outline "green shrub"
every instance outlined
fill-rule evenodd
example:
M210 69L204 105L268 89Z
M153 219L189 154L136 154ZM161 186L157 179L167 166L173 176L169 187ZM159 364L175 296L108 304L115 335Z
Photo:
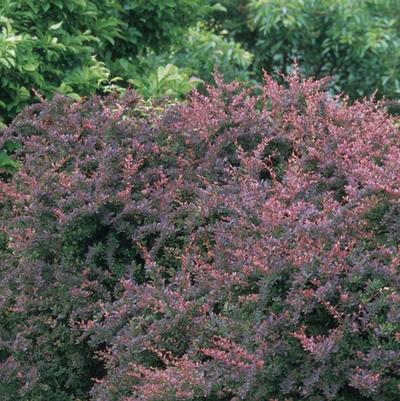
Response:
M149 49L164 50L181 38L182 32L205 14L208 3L204 0L147 0L128 0L123 2L116 0L3 0L0 4L0 124L7 123L27 104L32 102L34 97L33 89L46 96L53 95L56 90L77 98L97 91L116 87L113 78L117 78L113 66L121 59L124 64L136 66L138 55L145 56ZM126 80L133 77L118 70L122 78Z
M213 19L208 19L215 29L226 29L232 37L255 55L253 70L258 77L262 68L271 73L288 73L294 61L298 61L304 74L318 77L331 76L335 79L332 86L335 91L344 91L354 100L377 91L379 96L400 97L400 19L398 0L220 0L226 11L215 11Z
M189 28L183 35L183 40L172 45L166 52L160 53L152 52L143 57L139 57L136 66L123 59L118 60L114 67L117 75L134 77L127 81L145 97L165 95L177 98L182 98L195 87L201 86L205 83L212 81L212 75L215 70L223 72L226 79L230 81L235 79L243 81L249 78L248 70L252 62L253 54L243 49L240 45L224 35L218 35L209 30L201 22L194 27Z
M188 69L202 79L209 82L212 81L212 74L215 68L222 72L226 80L230 81L236 79L244 80L249 78L248 70L252 63L253 59L253 54L243 49L240 43L236 42L228 36L228 32L222 32L222 34L217 34L209 30L202 24L198 24L197 26L189 29L186 35L184 45L180 48L176 49L172 56L175 63Z

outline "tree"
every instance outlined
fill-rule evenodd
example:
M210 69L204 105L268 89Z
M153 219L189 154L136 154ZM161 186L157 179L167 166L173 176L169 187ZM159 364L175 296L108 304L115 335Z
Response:
M361 97L370 95L376 91L378 96L399 97L400 93L399 68L400 64L400 23L398 2L393 0L237 0L221 2L227 9L226 14L220 11L215 13L214 25L221 29L226 28L244 47L255 54L253 70L258 78L262 68L272 74L288 73L296 59L299 64L303 74L318 77L333 76L332 89L337 92L344 91L354 100Z

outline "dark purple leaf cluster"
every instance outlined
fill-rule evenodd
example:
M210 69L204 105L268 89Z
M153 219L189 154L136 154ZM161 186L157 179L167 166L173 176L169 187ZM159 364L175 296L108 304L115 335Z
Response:
M185 105L149 105L129 91L123 96L96 97L77 103L62 97L27 108L1 135L0 148L7 141L21 144L11 156L22 166L19 172L0 181L1 248L0 309L0 391L11 400L53 401L70 400L123 401L301 401L395 401L400 391L400 133L397 122L386 114L381 105L369 100L349 105L345 98L333 98L324 90L324 82L304 80L294 73L281 86L266 76L262 93L255 93L235 83L225 84L220 76L206 94L194 93Z

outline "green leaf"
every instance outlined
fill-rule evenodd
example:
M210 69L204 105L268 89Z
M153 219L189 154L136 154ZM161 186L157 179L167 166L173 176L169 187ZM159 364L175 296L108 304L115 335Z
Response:
M60 28L63 24L63 21L58 22L60 23L56 23L49 26L49 30L56 30Z
M32 72L36 70L37 66L33 64L27 63L29 64L26 64L22 66L23 70L30 72Z
M165 67L161 66L157 69L157 78L159 82L160 82L169 75L175 72L176 68L177 67L172 64L167 64Z
M77 101L81 100L81 96L80 96L76 93L68 93L67 96Z
M228 11L227 8L220 3L216 3L210 7L211 10L215 12L215 11L224 12L226 13Z

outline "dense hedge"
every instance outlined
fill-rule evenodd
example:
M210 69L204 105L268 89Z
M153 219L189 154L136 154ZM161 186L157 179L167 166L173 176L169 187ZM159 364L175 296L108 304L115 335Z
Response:
M238 84L224 84L219 76L206 95L195 93L185 105L146 104L131 92L78 102L62 97L27 108L1 135L0 144L19 143L8 152L23 167L13 175L4 172L0 186L2 244L1 248L0 315L0 391L8 400L55 401L92 399L98 401L175 401L279 400L395 401L400 389L400 273L399 269L400 219L400 133L395 121L371 100L348 106L346 99L332 98L324 91L324 82L303 81L294 73L282 87L266 76L262 94L241 89Z

